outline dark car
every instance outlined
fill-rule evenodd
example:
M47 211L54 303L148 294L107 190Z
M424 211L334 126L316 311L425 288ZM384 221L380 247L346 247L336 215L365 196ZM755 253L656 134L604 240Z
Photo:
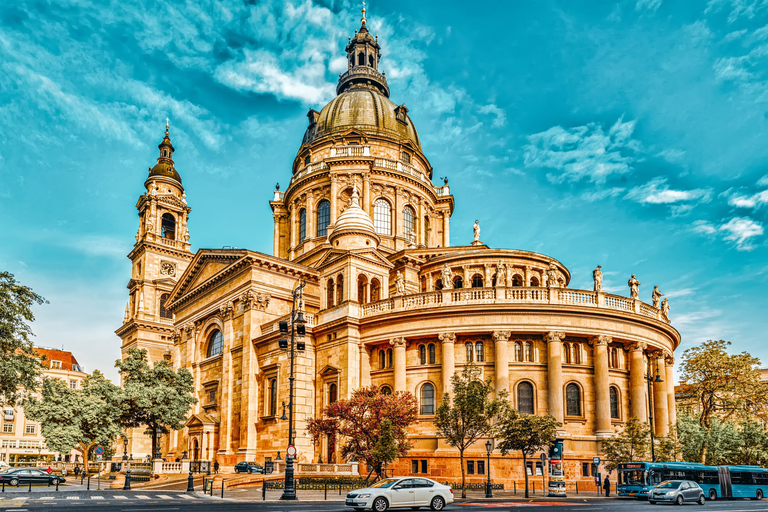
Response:
M264 473L264 467L254 462L240 462L235 465L234 469L235 473Z
M705 505L705 498L703 490L698 484L692 481L684 480L671 480L662 482L648 492L648 499L650 504L661 503L673 503L677 505L682 505L686 502L692 502L701 505Z
M65 478L57 475L47 473L46 471L38 468L13 468L1 473L0 474L0 481L15 487L20 484L39 483L53 484L66 482Z

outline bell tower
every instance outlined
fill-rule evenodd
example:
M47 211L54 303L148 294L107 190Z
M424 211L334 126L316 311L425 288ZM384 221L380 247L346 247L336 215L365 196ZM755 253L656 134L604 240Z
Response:
M378 71L378 67L381 56L380 47L376 37L371 36L366 25L365 9L363 6L360 30L356 31L354 37L350 37L348 44L345 49L347 55L348 71L341 75L337 87L337 95L357 85L375 88L388 98L390 93L384 74Z
M170 357L173 345L174 323L173 314L165 308L165 301L193 257L190 247L187 223L191 209L188 205L181 178L175 167L173 158L174 148L170 140L168 120L164 136L158 147L160 151L156 166L148 169L148 176L144 184L146 191L139 199L136 205L139 218L139 225L134 247L128 256L132 263L132 275L128 284L129 296L123 324L115 333L122 338L121 352L124 358L130 348L147 349L150 362Z

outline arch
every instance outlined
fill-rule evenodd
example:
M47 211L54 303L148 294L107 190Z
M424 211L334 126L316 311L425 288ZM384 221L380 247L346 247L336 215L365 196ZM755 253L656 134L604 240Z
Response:
M473 360L473 343L469 342L465 344L466 354L466 361L468 362L472 362Z
M422 365L426 364L427 358L427 351L426 346L422 344L422 345L419 346L419 360L421 365Z
M277 381L276 377L269 380L269 393L268 416L276 416L277 410L278 392Z
M330 308L334 306L335 288L334 282L333 278L329 278L327 284L326 292L327 298L327 308Z
M483 278L481 274L477 273L472 276L472 288L481 288L484 286L483 283Z
M523 280L522 278L519 274L515 274L512 278L512 286L515 287L522 287L523 285Z
M385 385L380 388L381 395L392 395L392 389L387 385Z
M161 220L161 236L164 238L173 239L177 238L175 236L176 220L174 216L170 213L163 213Z
M566 416L582 416L582 400L581 389L578 384L572 382L566 385L565 393L566 403Z
M327 236L327 228L330 222L330 200L324 199L319 202L317 209L316 216L316 236Z
M360 304L366 304L368 301L367 293L368 289L368 278L363 274L358 275L358 293L357 297Z
M303 242L306 237L306 220L307 222L306 213L306 209L302 208L299 213L299 243Z
M414 209L407 205L403 209L403 236L410 240L410 233L416 231L415 226L415 214Z
M166 309L165 304L169 296L169 293L164 293L160 296L159 307L159 314L161 318L173 319L173 315L170 310Z
M476 342L475 345L475 361L478 362L484 362L484 346L483 342Z
M515 361L520 362L522 362L522 346L521 342L517 341L516 341L514 345L515 357Z
M221 354L223 350L223 335L219 329L215 329L208 337L208 342L206 354L206 357L212 357Z
M379 301L381 298L381 286L380 281L376 278L372 278L370 284L370 301L373 302Z
M618 349L614 347L613 346L610 350L610 355L609 362L611 367L614 368L619 368L619 360Z
M430 225L429 218L430 217L426 216L424 218L424 237L423 242L426 247L429 247L430 243L431 229Z
M329 387L329 389L328 404L332 404L336 402L338 399L338 391L336 383L331 383Z
M365 57L364 53L359 53L358 56L358 65L365 65Z
M429 364L436 364L436 348L435 344L431 343L428 346L428 360Z
M438 278L435 283L435 290L439 291L443 289L444 287L442 279Z
M531 276L530 286L533 287L539 287L540 285L540 283L538 277L534 276L532 278Z
M533 384L529 381L521 381L517 386L517 409L520 413L529 414L535 414L535 396Z
M620 419L619 394L618 389L614 386L610 386L609 391L610 411L610 415L611 419Z
M453 286L456 290L457 289L463 288L463 278L460 276L455 276L453 280Z
M380 351L379 349L379 368L381 369L385 369L386 367L386 351L385 349L381 349Z
M193 459L191 459L196 461L199 460L200 453L198 439L194 437L192 445L192 451Z
M374 59L373 55L369 55L369 65L370 67L374 67Z
M344 293L344 278L342 274L339 274L336 279L336 305L340 305L343 301Z
M525 342L523 348L523 353L524 361L527 362L532 362L533 360L533 350L532 343L530 342Z
M579 343L572 343L571 346L571 350L572 352L571 356L572 364L580 364L581 362L581 348Z
M435 407L435 389L433 384L429 382L425 382L421 387L419 395L420 397L420 415L434 415Z
M566 364L570 364L572 363L572 359L571 344L567 343L563 343L563 350L565 358L565 362Z
M387 366L388 368L392 368L393 366L393 350L391 349L387 349Z
M391 206L389 202L382 198L378 198L374 204L374 223L375 229L378 234L391 235Z

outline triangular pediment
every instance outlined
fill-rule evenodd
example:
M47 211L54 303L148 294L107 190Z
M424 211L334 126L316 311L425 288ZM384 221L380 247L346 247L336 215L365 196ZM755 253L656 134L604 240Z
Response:
M340 373L341 371L340 369L331 365L327 365L321 369L319 373L320 375L325 376L334 375Z
M230 267L236 264L247 255L247 250L242 250L222 249L218 250L204 249L200 249L185 271L179 279L168 300L169 304L186 294L207 282Z
M198 413L196 414L192 414L185 424L186 427L191 427L207 425L217 425L219 422L214 420L205 414L203 413Z
M335 139L341 139L341 143L346 145L349 142L356 139L360 139L363 143L367 142L367 134L355 128L352 128L333 138Z
M388 269L394 267L391 262L375 249L358 249L346 251L331 249L319 259L315 266L319 271L342 260L347 260L351 258L368 261L376 265L384 267Z

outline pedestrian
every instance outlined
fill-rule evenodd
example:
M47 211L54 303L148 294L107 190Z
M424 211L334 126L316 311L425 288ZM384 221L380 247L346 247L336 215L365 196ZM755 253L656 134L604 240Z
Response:
M214 468L214 474L218 474L219 468L220 467L218 461L215 461L213 466Z
M605 496L608 497L610 496L610 492L611 484L608 475L607 474L604 480L603 487L605 491Z
M76 465L74 469L74 471L75 477L79 476L80 470L80 469L79 465Z
M47 469L46 468L46 473L50 475L53 471L51 467L49 465Z
M66 468L62 468L62 471L61 469L62 476L66 476L67 474L67 470Z

